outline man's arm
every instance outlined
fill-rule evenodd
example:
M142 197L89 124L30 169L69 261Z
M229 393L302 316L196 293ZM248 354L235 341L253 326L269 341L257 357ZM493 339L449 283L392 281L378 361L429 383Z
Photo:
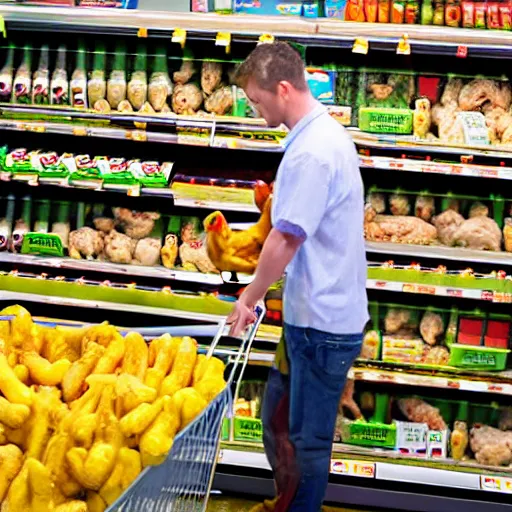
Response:
M282 232L275 228L273 228L264 244L259 260L254 280L244 291L237 302L233 311L228 319L228 323L231 323L230 335L235 336L239 336L245 327L255 320L254 311L254 307L259 300L263 299L269 287L282 277L287 266L293 258L303 242L303 238Z

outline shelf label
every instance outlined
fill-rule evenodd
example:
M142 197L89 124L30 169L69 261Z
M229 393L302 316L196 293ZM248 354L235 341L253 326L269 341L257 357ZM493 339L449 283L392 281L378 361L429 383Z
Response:
M508 293L498 292L494 292L493 297L493 302L495 303L499 303L508 304L512 303L512 294Z
M463 45L459 45L457 49L456 56L459 58L466 58L468 55L468 47Z
M366 478L375 478L375 463L372 463L364 461L340 460L331 460L331 473L340 474L359 477Z
M180 44L182 48L184 48L186 43L186 42L187 31L183 29L179 29L179 28L174 30L172 37L172 42Z
M369 47L369 41L363 38L357 38L354 43L352 50L353 53L366 55L367 53L368 55Z
M259 43L257 44L270 44L274 43L275 39L273 35L269 34L262 34L259 38Z
M480 480L482 490L493 492L499 492L508 494L512 494L512 478L496 477L481 475Z
M404 34L399 41L397 47L396 53L400 55L410 55L411 53L411 47L409 42L409 38L407 34Z
M231 34L228 32L218 32L216 38L216 43L215 41L216 46L220 46L225 47L225 49L226 53L230 53L231 47Z
M146 28L140 27L142 28L139 28L137 33L137 37L142 38L147 38L148 36L148 29Z
M402 291L406 293L412 293L432 295L436 295L436 287L434 286L421 285L410 283L404 283L403 286Z
M141 192L141 188L140 184L136 184L138 185L133 185L129 187L127 191L127 195L131 197L139 197Z
M72 131L72 134L75 136L87 136L88 134L88 132L86 128L84 127L74 127Z

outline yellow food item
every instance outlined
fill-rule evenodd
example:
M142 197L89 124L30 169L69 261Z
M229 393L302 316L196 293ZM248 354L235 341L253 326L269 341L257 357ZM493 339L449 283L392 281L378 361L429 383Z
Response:
M19 428L24 425L30 414L30 409L27 405L10 403L9 401L2 397L0 397L0 423L5 425L13 429Z
M125 338L126 351L125 352L121 369L121 373L129 374L135 376L143 382L148 367L149 351L148 347L143 337L138 332L129 332Z
M0 312L0 316L15 316L10 322L11 325L10 330L10 344L15 347L20 348L24 347L26 342L28 342L32 339L32 335L34 328L34 324L30 313L24 308L18 305L14 305L5 308Z
M105 352L99 360L93 372L95 374L109 374L114 372L123 359L125 352L125 339L118 333L117 333L110 342Z
M76 346L72 346L67 340L64 332L58 331L59 327L55 328L45 327L47 328L40 328L44 336L44 341L41 353L42 356L52 363L62 359L66 359L73 362L79 359L81 337L79 342Z
M66 402L70 402L80 397L83 388L85 380L95 367L106 348L94 342L90 342L85 345L85 349L81 358L73 363L62 379L62 386L64 401Z
M133 410L139 405L143 403L153 403L157 397L157 392L155 389L145 385L135 376L127 374L121 374L117 380L116 389L116 393L120 404L121 411L125 414Z
M12 368L10 367L4 354L0 354L0 390L10 403L23 404L29 406L32 404L32 393L30 389L17 378Z
M6 431L6 427L0 423L0 447L9 443L8 437Z
M33 512L51 512L54 510L53 491L53 486L49 470L40 462L32 458L28 458L26 462L28 469L28 483L31 506L30 510Z
M207 406L207 401L200 395L196 389L190 387L182 389L175 393L172 399L175 406L180 416L180 429L184 428L196 418Z
M48 386L56 386L61 383L65 375L70 368L72 363L66 359L62 359L53 363L53 364L36 352L25 352L22 357L22 363L28 368L32 381L37 384Z
M67 346L69 346L72 351L77 354L81 354L82 339L84 338L89 329L90 328L85 327L77 328L79 327L63 326L56 326L55 331L56 335L62 336ZM46 357L50 360L50 359L47 355L43 354Z
M107 347L114 338L119 334L117 330L114 326L108 324L108 322L104 322L100 324L92 326L88 328L83 335L81 339L82 345L87 344L91 342L97 343L103 347Z
M224 375L225 367L223 361L215 357L208 358L203 355L199 355L197 364L194 371L193 384L194 386L198 383L203 379L219 378L223 379Z
M204 399L208 402L212 401L226 386L226 382L222 376L214 376L212 377L204 378L194 386L194 387Z
M139 446L142 460L143 467L159 464L163 462L172 446L174 438L179 429L180 421L179 413L176 408L171 399L167 397L164 401L164 410L161 411L153 423L144 433L141 437Z
M41 460L51 435L52 429L51 415L52 411L59 407L61 403L60 398L60 391L54 387L40 386L34 397L33 413L27 425L28 436L26 442L26 455L37 460Z
M206 369L207 359L206 355L200 353L197 357L193 375L193 385L200 381L203 376Z
M6 497L3 501L1 511L4 512L8 512L31 511L31 506L29 486L28 481L29 477L28 460L26 460L21 469L13 480Z
M87 503L83 501L79 500L73 500L67 502L60 505L55 508L55 512L87 512L89 511Z
M20 364L16 364L13 368L14 373L19 380L24 384L28 384L30 377L29 371L27 367L24 365Z
M149 358L148 362L150 367L146 373L145 380L145 384L159 391L161 385L164 379L170 370L179 348L180 343L179 339L174 339L169 335L167 334L152 341L149 347Z
M107 507L107 505L98 493L92 491L88 491L87 496L87 502L88 512L104 512Z
M197 357L197 345L196 341L189 337L184 337L182 340L173 365L170 375L165 378L160 389L160 395L163 396L167 395L171 396L181 389L190 385L192 379Z
M141 434L151 425L163 408L163 398L160 398L151 404L147 403L143 403L139 405L123 417L120 421L120 427L124 436L128 438L135 435Z
M18 447L12 444L9 444L4 446L0 446L0 503L4 500L10 485L21 469L23 464L23 453Z
M115 502L119 497L129 486L142 470L140 454L135 450L124 447L120 449L117 461L115 467L106 483L102 487L99 491L101 498L109 505Z
M98 417L96 413L81 414L71 426L70 433L76 445L87 449L91 448L98 421Z

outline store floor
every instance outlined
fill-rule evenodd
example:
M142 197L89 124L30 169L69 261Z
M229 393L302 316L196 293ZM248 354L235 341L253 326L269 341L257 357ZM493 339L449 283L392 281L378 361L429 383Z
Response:
M249 512L253 506L259 503L258 501L248 500L242 498L226 496L219 496L211 495L207 511L208 512ZM326 507L324 512L372 512L374 511L358 509L337 507Z

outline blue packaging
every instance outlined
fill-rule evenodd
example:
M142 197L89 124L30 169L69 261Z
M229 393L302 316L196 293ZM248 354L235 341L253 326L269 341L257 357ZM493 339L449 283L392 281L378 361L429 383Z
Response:
M308 67L306 70L306 79L313 96L322 103L327 104L334 104L336 76L336 72L317 68Z
M318 18L320 14L319 9L319 2L313 2L309 1L303 3L303 16L307 18Z
M324 0L324 9L325 17L330 18L335 18L343 20L345 19L345 12L347 4L347 0Z
M300 16L302 12L302 2L297 2L273 0L234 0L234 4L233 8L235 13L253 14L262 15L289 15Z

